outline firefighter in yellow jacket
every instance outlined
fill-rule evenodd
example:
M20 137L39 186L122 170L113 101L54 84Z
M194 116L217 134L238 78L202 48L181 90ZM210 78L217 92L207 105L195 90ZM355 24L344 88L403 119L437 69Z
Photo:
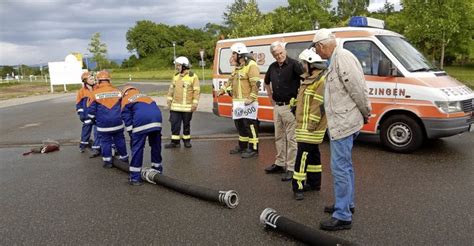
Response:
M167 97L167 104L170 109L170 118L172 134L170 143L165 145L165 148L175 148L180 147L180 140L183 139L184 145L187 149L192 147L190 142L191 138L190 131L191 126L190 124L193 112L197 109L200 95L200 87L198 75L189 70L191 66L189 60L185 57L182 56L175 59L175 63L177 71L172 80ZM180 134L181 130L181 125L183 125L183 131L182 138Z
M327 68L326 61L321 59L314 51L306 48L299 56L306 71L305 78L300 87L297 98L295 115L296 121L296 131L297 153L292 183L295 200L304 200L303 191L319 191L321 186L321 174L322 170L319 145L323 140L327 126L327 122L324 110L324 70Z
M219 96L227 92L233 99L233 117L235 125L239 133L239 142L238 146L230 151L230 154L241 154L241 158L250 158L258 155L258 125L256 115L257 115L258 105L257 99L258 95L258 87L260 71L257 64L243 43L236 43L231 46L232 56L231 60L235 68L224 87L220 89Z

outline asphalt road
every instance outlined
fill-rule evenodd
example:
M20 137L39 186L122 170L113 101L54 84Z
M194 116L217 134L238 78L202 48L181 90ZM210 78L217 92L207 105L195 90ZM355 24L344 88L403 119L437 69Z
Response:
M236 135L232 121L201 112L195 113L192 124L192 135L200 138L193 141L193 149L163 149L165 175L190 183L218 190L236 190L240 196L240 205L234 209L228 209L216 203L205 201L152 184L132 188L126 183L127 175L116 169L108 170L101 168L101 159L89 159L86 154L79 153L75 142L80 134L80 125L74 111L74 99L66 97L0 109L0 212L0 245L24 244L45 245L76 244L193 245L299 245L300 243L280 233L266 229L259 223L259 214L267 207L273 208L282 215L316 229L320 220L330 217L322 212L323 206L332 203L332 181L328 164L329 158L328 142L321 144L323 171L323 183L321 192L306 193L303 201L293 201L290 184L281 182L279 175L267 175L262 170L273 161L275 153L273 139L262 139L259 159L245 160L227 153L233 147L237 142L228 138ZM474 133L429 142L414 154L389 153L373 137L363 137L356 143L353 156L356 175L356 210L353 229L329 234L363 245L472 245L474 241L474 153ZM39 143L46 138L61 139L65 143L58 152L25 156L20 155L30 148L27 144ZM169 135L169 123L164 123L164 136ZM266 135L271 134L271 128L264 126ZM150 157L146 154L144 163L150 164Z

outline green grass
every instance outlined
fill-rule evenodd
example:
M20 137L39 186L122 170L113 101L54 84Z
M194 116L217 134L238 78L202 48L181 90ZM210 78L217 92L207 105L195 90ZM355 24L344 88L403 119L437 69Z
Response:
M0 83L0 100L4 100L9 98L22 97L33 95L46 94L50 92L50 85L44 81L39 80L35 82L29 82L29 78L28 80L15 81L11 81ZM128 70L120 69L111 71L112 79L112 84L115 86L119 86L129 82L129 74L132 74L132 82L161 81L169 82L176 71L171 69L167 69L148 71L140 71L133 69L129 72ZM444 68L447 73L474 90L474 65L470 66L448 66ZM206 94L212 93L212 84L201 84L201 93ZM67 85L67 91L72 92L77 91L82 85ZM212 78L212 69L204 69L205 79L208 80ZM61 84L54 87L55 93L63 93L63 87ZM166 94L166 92L157 92L155 93L151 93L151 96L161 96ZM194 70L202 81L202 70L199 69Z
M122 69L116 70L111 70L112 81L118 80L119 81L124 81L122 80L128 81L131 76L133 82L142 81L154 81L161 80L170 81L176 72L171 69L167 69L148 71L142 71L135 69L126 70ZM207 81L212 77L212 69L204 69L204 76ZM202 81L202 69L195 68L191 70L196 73Z
M455 78L461 82L465 84L472 89L474 89L474 66L462 66L464 67L458 66L447 66L449 67L444 67L444 70L451 76Z

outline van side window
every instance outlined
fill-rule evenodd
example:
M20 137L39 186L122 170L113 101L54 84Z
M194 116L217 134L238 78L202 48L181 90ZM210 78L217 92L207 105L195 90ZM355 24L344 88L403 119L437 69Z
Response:
M287 52L287 56L296 60L300 59L298 57L301 52L305 49L309 48L312 42L308 41L309 42L303 42L287 43L285 49L286 47Z
M348 50L352 52L358 59L363 69L365 75L373 75L378 76L378 68L380 61L388 59L377 46L373 42L369 41L348 41L344 43L343 47Z

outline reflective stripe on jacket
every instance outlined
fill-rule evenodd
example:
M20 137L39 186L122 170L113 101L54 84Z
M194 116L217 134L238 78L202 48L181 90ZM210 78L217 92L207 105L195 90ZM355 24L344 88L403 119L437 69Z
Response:
M174 76L168 92L167 100L171 102L171 110L175 111L184 112L191 112L192 107L193 105L197 107L199 101L200 93L200 85L198 77L195 73L191 72L186 72L183 74L178 73Z
M154 101L149 97L135 90L131 90L123 97L122 102L122 111L121 115L123 120L125 124L126 130L133 133L133 134L138 133L144 134L153 131L161 130L162 124L162 115L160 110L155 101Z
M305 79L299 89L297 99L297 105L295 117L296 117L296 141L312 144L320 144L323 140L327 126L326 116L324 112L324 84L325 78L322 71L315 71L313 74Z

